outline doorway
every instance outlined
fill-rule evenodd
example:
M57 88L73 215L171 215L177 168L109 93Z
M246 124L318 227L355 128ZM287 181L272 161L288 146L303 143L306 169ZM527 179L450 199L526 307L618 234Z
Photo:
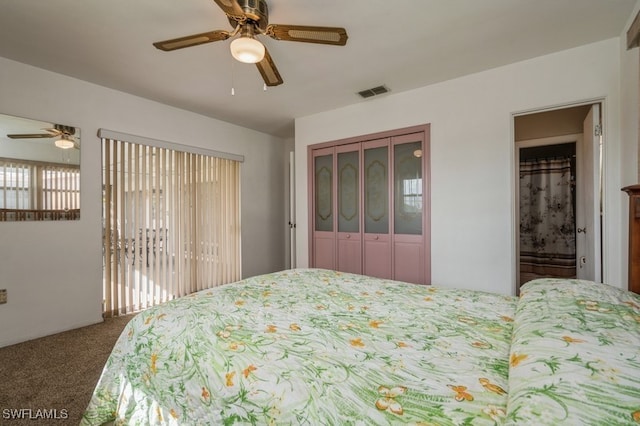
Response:
M546 277L563 278L574 278L601 281L602 272L601 235L601 158L602 140L600 103L592 103L551 110L541 111L514 116L516 215L516 294L523 284L533 279Z

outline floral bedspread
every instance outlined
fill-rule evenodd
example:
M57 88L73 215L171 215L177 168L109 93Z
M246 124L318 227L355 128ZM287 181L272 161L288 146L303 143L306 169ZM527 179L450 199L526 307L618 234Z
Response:
M508 414L506 424L515 425L640 425L640 296L603 284L577 280L539 279L522 286L520 299L515 316L513 340L510 357Z
M140 313L126 327L110 355L81 424L159 424L192 425L233 424L382 425L403 423L449 425L502 423L506 417L509 355L516 298L486 293L408 284L325 270L298 269L255 277L184 297ZM567 336L578 341L584 337L573 332ZM633 357L633 353L624 353L619 358ZM515 419L523 412L519 409L511 418ZM594 363L592 369L605 367ZM605 368L599 374L610 374Z

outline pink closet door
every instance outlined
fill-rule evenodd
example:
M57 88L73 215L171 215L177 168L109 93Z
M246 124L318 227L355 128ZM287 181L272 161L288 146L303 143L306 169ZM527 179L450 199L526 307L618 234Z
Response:
M425 125L372 135L320 144L309 148L309 208L310 266L416 283L430 284L430 217L429 148L430 126Z
M425 283L427 260L425 250L425 231L427 227L425 220L425 194L426 188L425 163L428 153L425 149L424 132L392 137L393 203L393 263L394 279L415 283Z
M360 174L361 167L360 162L361 155L360 144L349 144L336 147L337 166L336 171L337 191L337 263L339 271L362 274L362 238L360 218L361 203Z
M385 138L363 143L363 206L364 238L363 248L364 264L363 274L381 278L393 278L392 263L389 204L390 184L390 161L389 138Z
M314 209L312 217L313 222L312 243L313 259L312 267L336 270L335 253L335 245L334 184L334 148L313 150L313 181L309 183L314 197L313 204Z

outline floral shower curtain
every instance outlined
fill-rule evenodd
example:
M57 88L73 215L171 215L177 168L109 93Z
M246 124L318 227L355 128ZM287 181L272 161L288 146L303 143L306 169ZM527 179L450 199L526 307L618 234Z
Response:
M575 222L573 196L573 187L570 158L554 158L520 162L520 263L521 285L532 279L542 277L553 277L572 278L576 276L576 253Z

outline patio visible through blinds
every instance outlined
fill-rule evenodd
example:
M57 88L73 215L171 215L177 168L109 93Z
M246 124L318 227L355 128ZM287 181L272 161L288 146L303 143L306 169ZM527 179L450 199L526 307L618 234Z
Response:
M205 155L103 138L104 262L104 307L105 317L133 312L197 291L240 279L241 270L240 245L240 201L239 162Z

